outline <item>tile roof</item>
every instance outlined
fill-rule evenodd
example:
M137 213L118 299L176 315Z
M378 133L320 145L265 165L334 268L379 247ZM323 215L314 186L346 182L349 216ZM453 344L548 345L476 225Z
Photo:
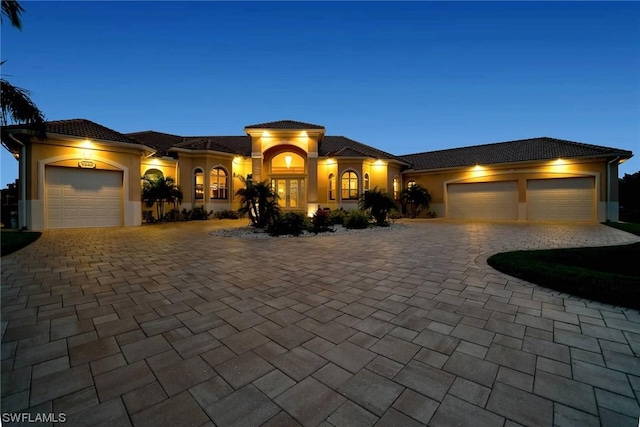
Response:
M264 123L245 126L245 129L281 129L288 130L286 129L294 130L317 129L325 129L324 126L289 120L282 120L278 121Z
M251 156L251 137L247 136L197 136L195 137L185 137L181 143L174 145L175 148L181 148L195 150L208 150L232 153L247 156Z
M129 133L128 135L155 149L166 151L172 148L178 148L196 150L208 150L224 152L246 156L251 156L251 137L247 136L192 136L184 137L152 131ZM320 141L319 156L336 157L369 157L379 159L391 159L406 163L407 161L399 157L343 136L326 136Z
M161 152L165 152L175 145L183 141L185 139L180 136L164 133L153 131L143 131L141 132L136 132L125 134L128 136L140 142Z
M86 119L70 119L68 120L49 121L45 122L46 132L64 135L80 137L90 139L137 144L141 143L121 133ZM4 129L24 129L25 125L11 125Z
M543 160L559 158L567 158L601 156L615 156L619 155L629 157L633 155L630 151L546 137L535 138L495 143L466 147L419 153L398 156L412 164L412 170L418 170L437 169L466 166L530 161L535 160Z
M341 136L325 136L320 143L319 154L321 156L332 157L370 157L378 159L393 159L404 163L408 163L407 160L351 139Z

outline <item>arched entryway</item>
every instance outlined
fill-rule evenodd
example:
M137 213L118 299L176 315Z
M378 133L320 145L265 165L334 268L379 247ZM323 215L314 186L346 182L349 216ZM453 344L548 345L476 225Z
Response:
M282 210L306 210L306 204L307 164L306 153L294 146L277 146L265 153L265 161L271 186L279 197L279 204Z

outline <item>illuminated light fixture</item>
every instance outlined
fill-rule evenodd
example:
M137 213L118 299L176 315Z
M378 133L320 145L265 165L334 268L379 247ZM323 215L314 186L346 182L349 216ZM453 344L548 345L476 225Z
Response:
M92 148L94 147L93 143L90 140L86 139L88 140L83 140L81 144L81 147L86 148Z
M563 158L560 158L556 159L553 163L556 165L564 165L566 164L565 160L561 159Z
M382 166L383 164L382 160L378 159L374 162L374 165L378 166Z
M284 159L285 159L285 161L287 169L291 168L292 158L290 155L286 155Z
M242 160L242 158L238 156L237 156L233 158L233 163L238 164L240 164Z
M483 176L486 169L482 166L478 164L476 164L472 169L470 173L471 173L471 176L478 177L479 177Z

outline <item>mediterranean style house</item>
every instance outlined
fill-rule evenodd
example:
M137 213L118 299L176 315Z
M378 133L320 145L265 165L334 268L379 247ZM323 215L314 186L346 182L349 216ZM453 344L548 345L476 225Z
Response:
M152 131L123 134L85 119L46 122L46 138L38 137L24 126L14 125L2 129L2 144L19 160L20 188L19 227L35 230L78 227L135 226L142 221L141 176L161 175L174 177L184 192L183 208L204 207L208 212L239 208L235 192L244 186L242 178L250 174L254 182L268 180L279 196L282 209L312 213L320 207L355 209L361 194L376 187L385 190L397 198L402 189L417 183L427 188L432 196L431 210L443 218L479 220L550 221L618 221L618 165L633 155L631 151L545 137L404 155L394 155L343 136L326 135L324 126L287 120L245 126L243 136L181 136Z

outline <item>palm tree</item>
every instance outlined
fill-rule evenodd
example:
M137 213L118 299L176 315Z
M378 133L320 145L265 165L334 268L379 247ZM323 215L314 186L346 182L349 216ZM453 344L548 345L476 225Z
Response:
M264 228L273 223L281 211L278 202L279 197L273 190L267 181L253 183L250 175L246 179L241 179L245 183L245 187L236 191L236 196L240 197L240 207L239 212L249 215L249 219L254 226L258 228Z
M420 184L416 184L403 190L400 195L400 199L403 209L407 207L411 218L415 218L418 214L421 208L428 209L431 200L431 196L428 190Z
M30 98L30 91L17 87L13 85L3 78L0 78L0 101L1 105L0 116L0 124L5 127L9 122L22 123L29 125L42 136L45 130L44 120L44 116L42 112ZM2 0L0 20L3 16L9 19L12 26L20 30L22 27L21 18L24 8L15 0ZM0 66L4 65L5 61L0 62Z
M364 193L361 197L359 203L359 208L362 210L369 211L370 215L374 217L377 225L382 226L386 225L388 213L393 210L397 210L396 204L392 196L386 192L379 190L376 186L375 188Z
M183 197L182 190L175 183L174 178L161 176L145 176L142 177L143 182L142 195L142 199L149 208L156 206L156 212L158 216L158 220L162 221L164 217L164 209L166 203L173 203L175 208L182 203Z

